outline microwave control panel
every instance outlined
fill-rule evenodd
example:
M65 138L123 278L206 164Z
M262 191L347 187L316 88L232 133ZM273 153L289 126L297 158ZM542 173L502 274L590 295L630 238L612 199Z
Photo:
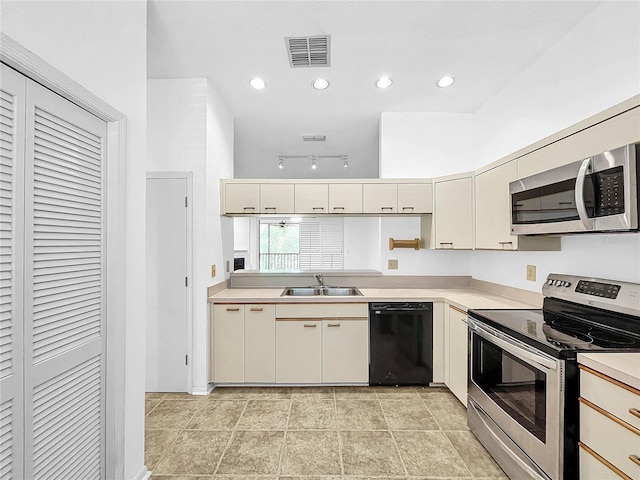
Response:
M595 192L596 204L596 209L595 216L600 217L623 214L625 210L624 205L624 174L622 166L618 166L613 168L593 173L592 178Z

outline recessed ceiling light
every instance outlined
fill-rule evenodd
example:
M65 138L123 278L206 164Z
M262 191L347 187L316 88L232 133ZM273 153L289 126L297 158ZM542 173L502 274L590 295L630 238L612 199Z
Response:
M252 87L258 90L264 89L266 87L266 83L261 78L257 77L255 78L254 78L249 82Z
M389 77L383 76L375 82L375 85L379 88L384 89L389 87L393 83L391 79Z
M329 87L329 81L323 78L315 79L312 83L313 88L317 89L318 90L323 90Z
M448 87L452 85L456 81L454 76L443 76L437 83L438 86L442 88Z

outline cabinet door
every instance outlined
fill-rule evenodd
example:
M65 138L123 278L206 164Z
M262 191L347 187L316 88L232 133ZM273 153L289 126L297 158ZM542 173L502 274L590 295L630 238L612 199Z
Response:
M213 312L213 378L215 383L244 382L244 305L214 305Z
M382 214L397 213L398 197L398 191L397 184L363 184L363 213Z
M295 213L327 214L328 210L328 184L295 184Z
M432 184L397 184L398 208L398 213L410 214L425 213L431 213L433 210L433 191Z
M244 382L275 383L275 304L261 304L259 305L245 305L245 355Z
M461 402L466 406L467 402L468 357L468 337L467 314L449 306L449 382L448 387Z
M323 319L322 326L323 337L322 341L323 361L322 382L327 383L368 383L368 319Z
M511 235L510 226L511 209L509 191L509 182L516 179L517 173L517 163L515 160L475 176L476 213L475 218L476 231L475 246L479 249L490 249L513 250L517 249L517 237Z
M580 131L528 154L518 158L518 179L556 167L586 158L626 144L637 143L640 139L640 106Z
M260 213L269 214L275 214L294 213L294 184L261 184L260 189Z
M472 197L472 181L471 177L457 179L435 183L435 249L473 249Z
M312 319L294 320L276 320L276 383L322 383L322 321L318 319Z
M260 184L254 183L230 183L225 185L225 213L232 214L250 214L259 213L260 205Z
M329 213L343 214L350 213L363 213L362 184L329 184Z

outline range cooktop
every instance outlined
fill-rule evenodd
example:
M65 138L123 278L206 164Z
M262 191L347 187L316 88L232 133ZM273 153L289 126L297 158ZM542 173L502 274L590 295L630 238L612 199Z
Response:
M533 345L552 355L570 358L575 357L578 351L616 351L621 350L640 351L640 286L623 282L615 282L551 274L542 289L545 296L543 309L507 310L470 310L469 315L529 345Z

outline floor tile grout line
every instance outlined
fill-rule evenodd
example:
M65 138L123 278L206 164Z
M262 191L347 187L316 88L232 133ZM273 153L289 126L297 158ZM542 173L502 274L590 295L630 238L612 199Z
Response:
M249 401L248 399L244 399L244 406L241 413L236 421L235 426L231 429L231 433L227 442L219 458L213 473L214 476L217 472L227 451L232 443L236 433L238 424L248 405Z
M408 470L406 466L400 450L386 415L379 395L376 389L375 393L378 399L379 406L382 412L383 417L387 426L387 430L391 438L402 467L404 473L404 477L407 478L409 477Z
M286 421L284 427L283 438L283 442L281 447L277 466L276 471L276 477L281 475L282 462L286 448L287 441L289 430L288 428L290 419L293 402L293 390L291 397L289 400L289 407Z
M343 446L342 439L340 434L338 417L337 400L337 396L336 389L334 386L332 389L333 393L333 397L335 426L335 432L338 444L338 452L340 468L341 476L342 478L345 474L343 456Z

